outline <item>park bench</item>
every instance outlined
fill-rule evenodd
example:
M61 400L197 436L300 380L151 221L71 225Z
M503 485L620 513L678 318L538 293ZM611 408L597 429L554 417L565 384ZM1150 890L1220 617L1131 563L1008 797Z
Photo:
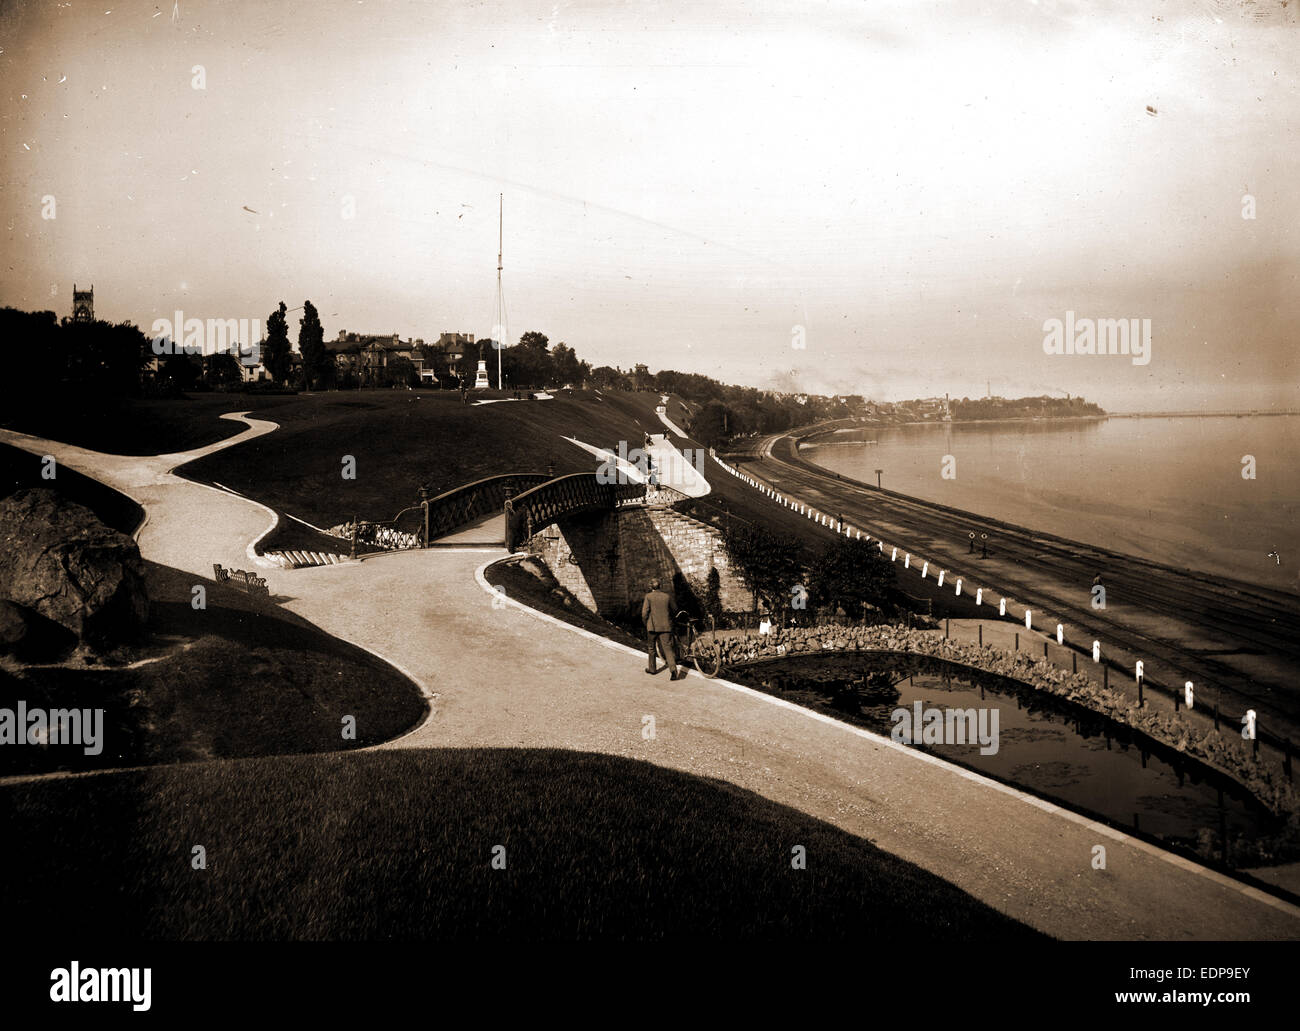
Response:
M217 563L213 566L215 578L219 583L238 583L243 584L246 592L251 595L269 596L269 590L265 578L259 577L250 572L239 570L227 570Z

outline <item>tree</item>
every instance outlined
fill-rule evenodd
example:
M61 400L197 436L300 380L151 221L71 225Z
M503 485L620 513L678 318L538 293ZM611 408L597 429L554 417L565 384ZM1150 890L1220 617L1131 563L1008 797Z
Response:
M159 379L182 391L192 388L198 380L201 373L201 357L184 354L172 354L165 359L159 368Z
M311 390L314 384L328 386L332 380L333 362L323 340L323 330L317 310L308 299L304 304L304 310L300 322L300 329L298 341L303 364L303 370L307 388Z
M725 530L724 542L729 556L740 576L770 612L785 611L797 595L796 588L804 584L802 547L796 537L771 532L760 525L742 523Z
M216 353L205 358L204 379L210 386L223 387L233 386L242 382L242 375L240 363L234 356L228 353Z
M274 381L282 384L287 380L291 372L292 360L287 328L287 309L285 303L281 301L277 310L268 317L266 338L262 345L262 362Z
M627 375L617 368L606 366L600 366L590 372L591 385L596 389L603 390L631 390L631 382Z
M721 617L722 607L720 592L721 585L719 572L715 566L711 566L706 578L705 596L703 606L706 613L714 617L715 621Z
M727 406L717 401L709 401L694 417L690 423L690 432L692 437L707 447L716 446L736 432L738 428L734 424L734 418Z
M862 540L838 537L829 542L813 562L809 574L811 595L819 604L842 606L851 616L860 613L865 602L878 608L886 608L895 580L894 566L878 547Z
M581 366L574 350L562 342L555 346L551 354L553 381L552 385L561 387L566 385L581 386L583 378Z
M456 365L456 372L462 385L466 387L473 387L476 378L477 366L481 353L486 361L487 356L494 353L492 349L493 342L489 340L481 340L477 342L469 342L464 345L462 357Z
M536 331L529 331L522 335L519 342L519 346L535 352L544 353L548 350L549 342L548 337L544 334Z
M411 386L418 385L419 379L418 372L413 362L401 355L391 357L381 373L381 380L384 385Z

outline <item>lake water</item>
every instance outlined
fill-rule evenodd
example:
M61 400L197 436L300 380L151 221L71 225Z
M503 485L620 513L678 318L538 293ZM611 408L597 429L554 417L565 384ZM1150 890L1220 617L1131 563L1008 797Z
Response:
M880 468L884 488L1042 531L1173 565L1223 575L1300 594L1300 416L1124 418L1082 421L964 424L943 423L873 428L854 432L878 443L832 443L805 447L802 456L824 468L873 484ZM1243 458L1254 457L1255 479L1243 479ZM945 456L954 458L955 478L942 478Z

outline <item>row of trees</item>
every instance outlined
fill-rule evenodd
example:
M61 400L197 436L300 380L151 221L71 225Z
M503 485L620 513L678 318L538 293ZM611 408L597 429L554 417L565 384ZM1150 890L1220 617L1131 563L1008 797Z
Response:
M5 351L7 366L0 382L5 402L18 403L60 389L92 389L109 396L136 396L142 391L142 370L150 355L148 338L131 323L112 324L104 321L76 322L64 318L61 324L53 311L27 312L7 307L0 310L0 338L9 344Z
M490 385L498 390L503 387L498 380L498 350L501 376L507 389L541 389L569 386L581 387L590 383L592 376L590 364L578 358L573 348L561 342L552 347L547 336L541 332L530 331L523 334L517 344L500 347L497 341L486 339L464 344L462 357L450 369L446 368L447 356L441 348L432 344L425 345L423 350L426 366L436 368L444 386L472 385L475 381L479 359L484 362Z
M500 349L493 339L464 345L462 357L449 370L445 351L434 345L424 345L425 366L436 369L444 386L473 385L479 360L484 360L491 386L498 388L498 353L505 388L540 389L573 385L608 390L638 390L672 393L703 405L690 426L691 434L710 447L732 436L780 431L801 424L848 414L829 402L809 398L806 406L753 388L723 384L707 376L668 369L653 373L642 363L627 372L606 365L594 369L563 342L552 346L544 332L528 331L514 344ZM148 380L142 372L155 358L148 337L132 323L59 321L52 311L29 313L6 307L0 311L0 334L25 344L12 350L9 383L91 385L111 395L138 395ZM289 311L282 300L266 321L266 335L259 343L261 362L274 383L320 389L357 386L326 345L324 331L316 306L309 299L303 303L297 334L299 364L290 345ZM190 390L202 385L221 388L237 386L243 380L238 359L229 354L202 356L178 354L162 358L156 384L174 390ZM390 356L385 367L374 374L381 385L419 383L416 365L400 356Z

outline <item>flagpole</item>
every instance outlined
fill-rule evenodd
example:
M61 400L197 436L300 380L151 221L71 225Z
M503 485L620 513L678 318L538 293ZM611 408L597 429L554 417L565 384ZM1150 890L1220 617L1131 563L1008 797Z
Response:
M498 265L498 318L501 329L497 335L503 336L505 331L502 293L503 213L503 194L499 194L499 242ZM505 340L497 340L498 360L498 390L504 390L502 375L502 351L505 345Z

